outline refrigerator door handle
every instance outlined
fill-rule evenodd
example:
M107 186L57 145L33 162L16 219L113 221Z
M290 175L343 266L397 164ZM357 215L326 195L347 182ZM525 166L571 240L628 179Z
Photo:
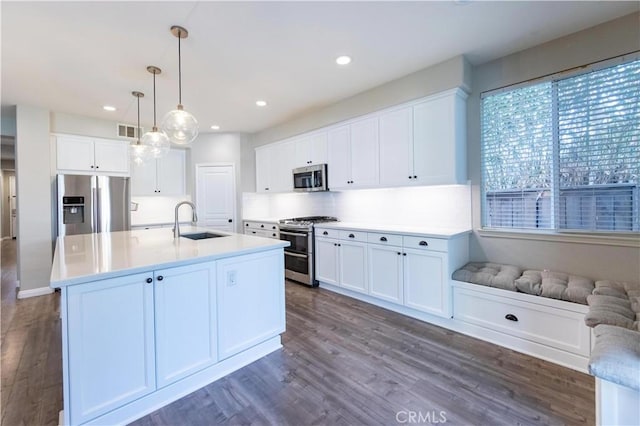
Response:
M95 221L93 226L94 232L101 232L100 213L100 200L99 193L98 180L96 176L92 176L92 198L93 210L92 221Z

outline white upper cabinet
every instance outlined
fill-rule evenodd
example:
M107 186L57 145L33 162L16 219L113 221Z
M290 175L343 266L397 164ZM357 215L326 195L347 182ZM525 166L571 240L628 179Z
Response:
M82 174L86 173L108 175L125 176L129 175L129 142L124 141L101 139L79 136L57 135L56 140L56 161L58 173Z
M380 185L385 186L407 185L412 183L414 174L413 155L413 107L406 107L401 109L393 111L383 114L380 118Z
M460 90L454 90L436 96L414 106L413 111L413 162L414 168L413 177L414 183L426 185L443 184L465 184L466 177L466 94Z
M294 139L295 151L295 157L294 168L325 163L327 162L327 131L322 131L322 132L306 135L299 139Z
M294 167L295 155L295 146L293 141L289 141L256 148L256 186L257 192L287 192L293 190L293 182L292 171Z
M329 130L328 136L328 166L329 188L334 189L340 189L362 187L371 187L377 185L378 181L378 118L371 118Z
M292 190L291 178L278 177L278 173L284 170L290 175L289 169L327 162L329 189L347 189L421 185L466 184L466 93L459 89L453 89L423 99L410 102L322 129L298 136L289 140L264 146L256 149L256 175L258 192L280 192Z
M186 193L185 183L186 163L186 154L184 149L170 149L168 153L162 158L155 160L150 160L140 165L133 164L131 175L131 192L133 196L164 195L168 196L177 195L182 195Z

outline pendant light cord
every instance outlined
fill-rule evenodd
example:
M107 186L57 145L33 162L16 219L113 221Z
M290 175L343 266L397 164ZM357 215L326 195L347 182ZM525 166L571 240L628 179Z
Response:
M179 63L179 104L182 105L181 96L181 32L182 31L178 30L178 43Z
M154 128L157 127L156 122L156 74L154 71L153 76L153 108L154 124Z
M137 143L139 146L140 142L140 96L136 96L137 98Z

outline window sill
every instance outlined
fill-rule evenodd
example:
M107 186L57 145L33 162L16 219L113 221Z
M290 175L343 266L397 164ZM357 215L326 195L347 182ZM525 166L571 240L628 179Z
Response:
M478 229L474 230L482 237L493 238L500 238L541 241L570 243L603 245L640 248L640 235L628 234L622 235L602 234L604 235L581 233L567 233L548 231L507 230L489 229Z

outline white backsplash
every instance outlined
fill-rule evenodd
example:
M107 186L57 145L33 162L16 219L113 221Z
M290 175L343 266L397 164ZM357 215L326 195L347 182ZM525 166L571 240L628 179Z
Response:
M337 192L265 194L259 193L243 193L243 218L282 218L313 215L325 215L336 216L340 221L370 224L419 226L443 228L471 228L471 188L467 185L449 185L445 186L434 186L357 190Z
M131 222L132 226L165 223L174 223L174 218L175 206L178 202L186 200L191 201L190 195L183 195L181 196L145 196L131 197L131 201L138 204L137 211L131 211ZM187 207L181 207L179 214L179 221L184 222L191 221L191 210Z

